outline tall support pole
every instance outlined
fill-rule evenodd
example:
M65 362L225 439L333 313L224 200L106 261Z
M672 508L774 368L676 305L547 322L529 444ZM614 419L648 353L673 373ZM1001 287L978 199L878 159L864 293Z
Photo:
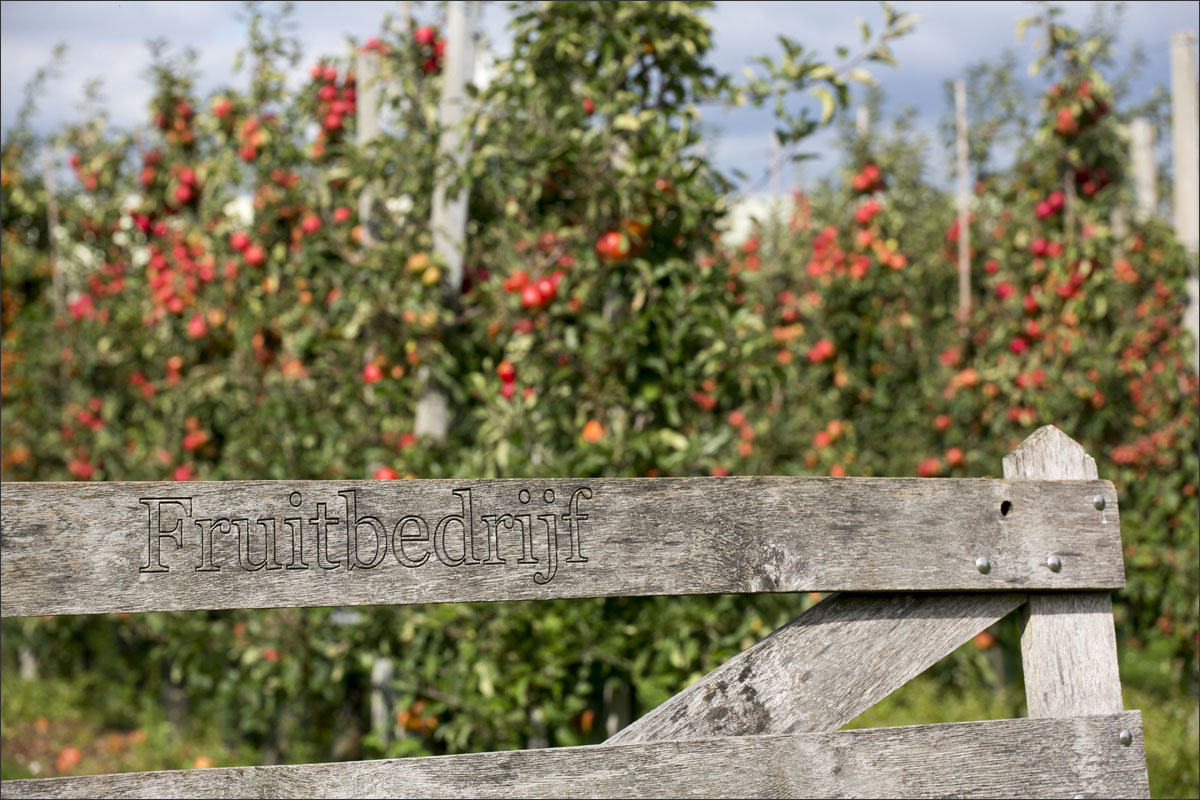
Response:
M770 184L773 203L777 201L782 192L782 150L779 138L776 133L772 132L770 142Z
M379 55L374 52L359 52L356 61L356 142L361 151L379 134ZM376 188L369 182L361 191L358 198L358 216L361 233L360 245L365 248L373 247L377 242L377 231L372 218ZM368 405L373 404L375 395L374 386L364 383L363 390L364 400ZM375 358L377 348L370 343L363 352L364 366Z
M955 81L956 126L957 130L957 191L958 213L958 260L959 280L958 315L960 320L965 322L969 315L971 302L970 287L970 236L969 225L970 203L970 184L968 171L967 106L965 81Z
M380 63L379 54L375 52L361 52L357 55L356 72L356 140L359 147L363 148L379 135L379 112L381 91L379 83ZM363 234L361 242L364 247L374 246L376 240L375 231L372 226L372 207L375 201L374 190L369 184L359 195L359 221L362 226Z
M1194 256L1200 243L1200 155L1197 144L1198 119L1195 37L1192 32L1175 32L1171 38L1172 117L1174 208L1174 224L1177 237Z
M64 313L66 303L65 290L59 260L56 232L59 220L57 201L55 176L56 162L54 145L49 145L43 152L43 183L46 194L47 226L47 243L50 260L52 287L54 295L55 313L60 316Z
M1154 152L1154 142L1155 132L1149 120L1142 118L1135 118L1131 123L1130 132L1131 160L1136 202L1136 218L1141 222L1154 214L1158 204L1157 187L1157 173Z
M860 138L864 137L868 134L870 123L870 109L865 105L860 105L856 110L856 114L855 125L856 133Z
M1176 236L1189 252L1194 267L1200 239L1200 154L1198 144L1198 112L1195 43L1195 33L1186 31L1172 33L1171 47L1173 175L1173 218ZM1200 370L1200 279L1193 273L1188 279L1189 306L1185 321L1193 336L1193 367Z
M478 24L479 2L472 1L447 4L446 57L439 113L441 129L439 144L439 176L433 192L431 224L434 254L444 266L442 289L449 305L456 305L462 287L467 208L467 191L462 188L451 195L451 184L465 166L470 145L463 127L467 109L466 83L472 76L474 63L475 33ZM445 440L449 422L446 396L427 384L416 410L415 433L440 442ZM454 166L448 175L443 170L448 163ZM423 372L423 379L428 381L428 372Z

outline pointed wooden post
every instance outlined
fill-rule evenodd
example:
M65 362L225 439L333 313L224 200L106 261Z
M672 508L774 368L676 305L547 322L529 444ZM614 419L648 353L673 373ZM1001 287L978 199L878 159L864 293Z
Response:
M58 227L58 211L55 178L55 170L57 165L56 148L52 145L48 145L43 153L44 159L43 181L46 194L48 248L50 256L50 263L55 312L59 316L63 315L66 303L65 291L58 254L56 231Z
M1021 639L1028 717L1060 717L1106 714L1123 710L1111 597L1107 592L1030 593ZM1003 459L1003 477L1012 480L1095 480L1098 476L1095 462L1081 446L1051 424L1038 429ZM1085 495L1081 488L1080 504L1094 504L1101 515L1104 505L1115 508L1117 498Z

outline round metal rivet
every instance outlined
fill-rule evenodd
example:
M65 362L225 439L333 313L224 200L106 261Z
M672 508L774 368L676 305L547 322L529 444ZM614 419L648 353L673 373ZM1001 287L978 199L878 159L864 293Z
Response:
M1106 507L1106 502L1104 496L1099 494L1094 496L1093 501L1094 507L1098 510L1102 510Z
M1122 745L1127 747L1131 745L1133 741L1132 733L1127 729L1122 729L1119 734L1119 739Z
M1046 565L1051 571L1056 573L1060 571L1062 567L1061 559L1056 555L1052 555L1047 558Z
M975 565L978 571L983 574L987 574L990 572L991 566L989 559L982 556L976 559Z

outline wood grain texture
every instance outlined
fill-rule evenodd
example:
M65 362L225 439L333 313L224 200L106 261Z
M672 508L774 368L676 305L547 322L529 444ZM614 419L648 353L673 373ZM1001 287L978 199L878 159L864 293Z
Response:
M354 797L933 797L1149 797L1139 711L1116 715L1036 720L1024 719L886 728L774 737L737 737L714 740L548 749L418 758L285 766L223 768L11 781L2 783L5 798ZM1134 733L1132 746L1122 746L1118 737L1123 728Z
M1025 615L1021 641L1028 713L1030 717L1059 717L1120 712L1123 708L1111 598L1109 593L1031 593ZM1050 480L1090 480L1098 478L1096 464L1080 445L1052 425L1037 430L1003 460L1004 474L1007 479Z
M25 615L540 599L575 597L793 591L972 591L1117 588L1124 585L1115 492L1110 482L746 477L732 478L428 481L295 481L148 483L6 483L0 486L0 571L3 617ZM1065 566L1057 575L1045 567L1046 553L1059 553ZM982 575L974 565L980 555L991 559L992 571ZM1091 506L1097 492L1111 499L1104 513ZM274 557L265 552L269 532L274 530ZM356 520L357 536L347 536L347 519Z
M978 633L1024 603L1025 595L1014 593L981 594L865 595L841 594L828 597L785 626L733 658L607 740L608 744L748 735L770 735L837 730Z

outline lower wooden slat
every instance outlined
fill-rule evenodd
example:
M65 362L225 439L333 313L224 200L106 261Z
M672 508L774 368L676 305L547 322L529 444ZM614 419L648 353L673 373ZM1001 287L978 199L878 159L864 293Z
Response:
M858 797L1150 797L1139 711L1108 715L1050 719L1021 719L870 729L826 733L593 746L355 762L174 771L12 781L2 783L4 798L47 797L503 797ZM1121 730L1132 733L1131 745L1121 743Z

